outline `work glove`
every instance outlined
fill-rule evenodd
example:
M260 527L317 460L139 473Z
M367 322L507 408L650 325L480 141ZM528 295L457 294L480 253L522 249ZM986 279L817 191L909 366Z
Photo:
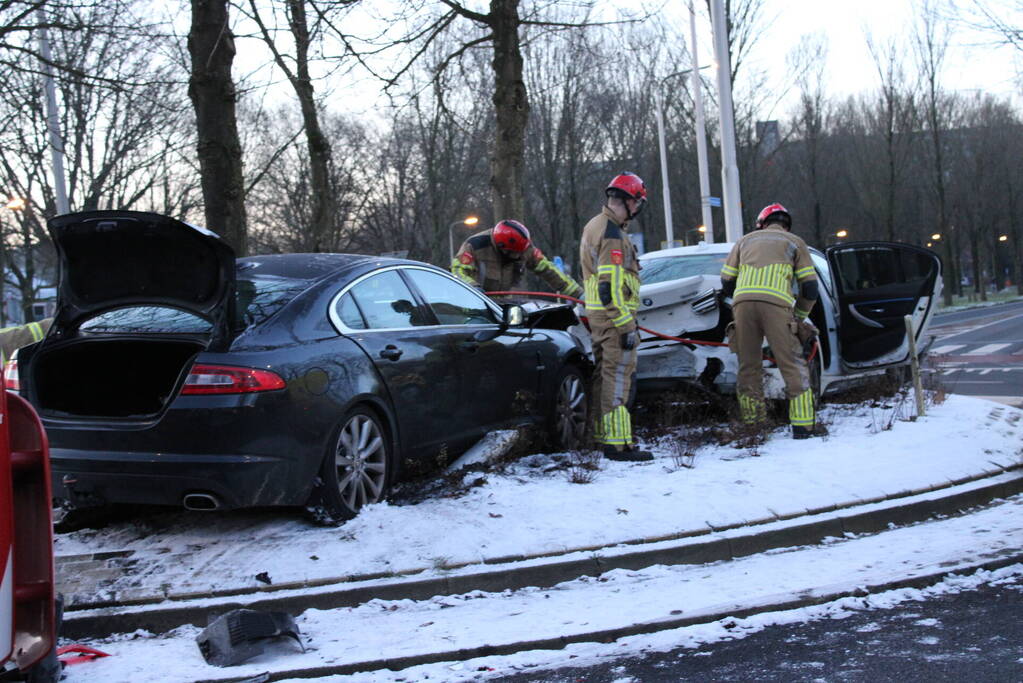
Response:
M632 330L621 334L620 343L622 350L629 351L636 347L638 340L638 334L636 330Z
M797 319L797 325L796 334L800 342L804 345L816 339L819 333L818 329L807 319Z

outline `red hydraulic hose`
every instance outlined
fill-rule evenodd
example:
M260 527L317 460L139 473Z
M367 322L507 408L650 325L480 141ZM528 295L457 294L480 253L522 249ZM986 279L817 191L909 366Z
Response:
M567 295L548 292L524 291L493 291L485 293L489 296L523 296L542 297L567 300L579 304L585 304L581 299ZM676 337L638 326L639 329L660 338L681 343L722 347L728 346L728 342L719 342L698 340ZM816 340L807 362L812 362L818 351L819 344ZM774 359L765 356L766 359L774 363Z

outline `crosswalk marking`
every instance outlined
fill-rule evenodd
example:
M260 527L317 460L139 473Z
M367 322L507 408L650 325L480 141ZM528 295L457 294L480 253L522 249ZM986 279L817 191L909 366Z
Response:
M960 355L970 356L979 355L990 355L1011 345L1007 343L997 343L993 344L988 344Z
M938 355L947 354L951 352L965 347L965 344L953 344L942 346L932 349L931 353Z

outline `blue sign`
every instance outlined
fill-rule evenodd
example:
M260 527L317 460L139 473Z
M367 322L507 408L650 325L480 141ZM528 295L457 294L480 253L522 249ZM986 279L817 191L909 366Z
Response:
M712 207L722 207L722 201L720 197L708 196L708 204Z

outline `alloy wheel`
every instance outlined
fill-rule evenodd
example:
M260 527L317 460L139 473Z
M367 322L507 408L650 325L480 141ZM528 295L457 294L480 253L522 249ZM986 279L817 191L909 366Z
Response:
M370 415L356 414L349 419L340 432L335 459L339 494L344 504L354 511L369 503L379 502L384 492L387 472L387 448L378 423Z
M570 372L563 377L558 389L556 405L555 430L560 446L564 448L572 447L582 436L586 426L587 414L587 401L584 381L576 372Z

